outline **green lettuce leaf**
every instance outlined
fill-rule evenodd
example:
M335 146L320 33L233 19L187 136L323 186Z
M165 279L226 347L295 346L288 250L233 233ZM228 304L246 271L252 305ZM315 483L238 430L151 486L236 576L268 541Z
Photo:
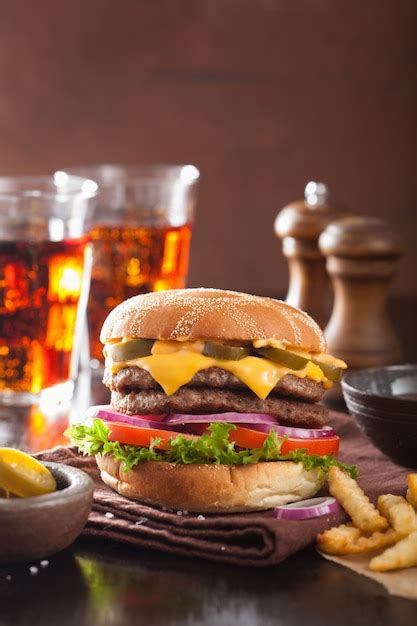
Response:
M82 454L111 454L117 460L122 462L126 472L142 461L162 461L189 464L207 463L233 465L242 465L261 462L287 460L302 463L307 470L316 468L320 468L325 472L333 465L340 467L355 478L357 474L357 468L343 463L339 461L331 455L321 455L308 454L305 449L298 449L285 454L281 454L281 449L284 438L280 438L275 431L270 431L261 448L249 449L237 449L233 441L229 440L229 433L237 427L233 424L218 422L210 423L209 432L193 439L189 439L182 434L178 434L170 440L170 449L162 451L157 449L160 442L159 438L152 438L149 448L140 447L109 441L108 437L110 430L102 420L96 418L90 426L80 425L73 425L67 433Z

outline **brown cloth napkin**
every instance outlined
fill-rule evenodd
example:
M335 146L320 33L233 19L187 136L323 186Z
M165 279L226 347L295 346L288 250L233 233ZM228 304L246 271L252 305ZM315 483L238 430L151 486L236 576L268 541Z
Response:
M317 533L345 521L345 513L340 513L303 521L274 520L272 511L252 513L202 515L164 510L135 502L120 496L102 483L94 459L78 455L75 448L61 447L36 455L42 460L60 462L80 468L89 473L96 483L93 508L83 534L99 537L142 548L153 549L183 556L196 557L230 564L261 567L276 564L295 552L314 542ZM360 472L359 483L374 502L379 493L405 494L407 469L396 465L370 444L357 428L352 418L348 415L332 412L329 421L341 438L341 450L339 456L345 462L357 464Z

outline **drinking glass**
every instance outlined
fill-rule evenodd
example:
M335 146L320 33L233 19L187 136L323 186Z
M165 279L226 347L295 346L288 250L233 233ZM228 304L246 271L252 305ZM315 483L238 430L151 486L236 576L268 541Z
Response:
M93 227L91 233L94 256L87 316L90 345L90 366L100 372L103 364L102 345L99 340L101 327L109 312L118 304L129 297L146 292L185 287L188 270L190 241L195 202L195 190L199 172L194 165L164 166L97 165L82 167L65 168L68 174L74 174L94 180L99 187Z
M97 189L95 182L60 172L53 176L31 177L0 177L0 404L35 404L43 399L67 400L72 396L87 301L92 259L92 254L89 231L94 199Z

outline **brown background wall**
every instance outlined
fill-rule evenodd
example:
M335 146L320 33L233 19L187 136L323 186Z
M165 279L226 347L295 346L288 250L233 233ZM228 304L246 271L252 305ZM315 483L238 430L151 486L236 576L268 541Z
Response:
M193 162L201 168L202 177L189 283L284 295L287 284L286 265L271 227L278 208L301 195L306 180L317 178L328 182L334 197L359 212L391 218L407 240L408 253L395 282L396 293L416 295L417 235L415 34L417 3L413 0L103 0L44 0L40 2L0 1L0 173L45 172L63 165L99 162Z

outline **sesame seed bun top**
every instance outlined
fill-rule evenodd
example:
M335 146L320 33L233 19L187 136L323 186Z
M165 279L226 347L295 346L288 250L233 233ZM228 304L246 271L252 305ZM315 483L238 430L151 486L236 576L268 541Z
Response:
M286 345L309 351L324 352L326 348L325 338L319 326L304 312L278 300L231 291L216 289L198 288L200 289L183 289L149 293L133 297L116 306L106 319L101 332L100 339L103 343L124 337L172 340L188 340L209 339L241 342L274 339Z

